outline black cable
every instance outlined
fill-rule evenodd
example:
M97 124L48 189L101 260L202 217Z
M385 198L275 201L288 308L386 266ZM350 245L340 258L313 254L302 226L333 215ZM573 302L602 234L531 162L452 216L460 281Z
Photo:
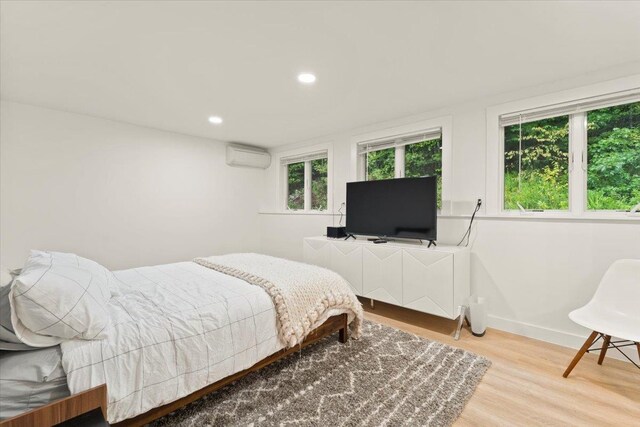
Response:
M465 239L466 238L467 238L467 242L466 242L465 246L468 246L473 222L476 214L479 210L482 204L482 200L478 199L475 209L471 217L470 223L468 228L467 230L460 241L456 246L460 246Z

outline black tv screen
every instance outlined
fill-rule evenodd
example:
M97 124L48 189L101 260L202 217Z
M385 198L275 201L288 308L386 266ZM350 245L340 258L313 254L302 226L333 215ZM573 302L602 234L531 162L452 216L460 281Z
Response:
M436 240L437 234L437 184L436 177L423 177L421 178L405 178L347 183L347 214L346 229L347 233L383 237L391 237L413 239Z

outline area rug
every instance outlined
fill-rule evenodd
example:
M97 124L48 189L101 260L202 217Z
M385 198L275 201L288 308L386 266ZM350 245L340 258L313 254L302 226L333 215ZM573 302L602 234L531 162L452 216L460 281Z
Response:
M341 345L335 336L328 337L305 349L271 365L156 421L153 426L275 426L299 425L304 426L449 426L458 417L491 363L486 359L475 354L373 322L364 321L362 338Z

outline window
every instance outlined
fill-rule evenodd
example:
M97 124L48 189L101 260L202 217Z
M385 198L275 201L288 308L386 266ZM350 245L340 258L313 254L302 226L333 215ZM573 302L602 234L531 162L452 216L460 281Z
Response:
M630 93L616 97L586 99L575 103L560 104L543 109L532 110L499 116L502 139L503 179L502 205L504 210L533 211L563 211L575 214L591 211L629 211L640 202L640 93Z
M395 177L395 148L388 148L366 153L366 180L375 180L390 179Z
M437 176L437 187L438 195L437 206L441 209L442 199L442 147L441 138L437 138L405 146L405 160L404 164L405 168L404 176L408 177Z
M358 150L363 166L364 164L362 179L369 180L375 180L410 177L436 176L438 184L438 208L441 208L442 200L442 130L438 128L429 131L359 143Z
M504 127L504 208L510 210L567 210L569 206L569 184L568 180L569 150L569 116L561 116L525 123L520 123Z
M327 158L324 158L311 161L312 174L311 179L311 210L327 210L327 191L328 187L327 178L328 178L327 174L328 162Z
M304 209L304 190L305 162L289 163L287 167L288 187L287 208L293 210L297 210Z
M629 210L640 202L640 102L594 110L587 112L587 210Z
M319 211L323 211L327 210L328 204L328 155L326 150L302 156L283 158L281 161L284 171L286 187L286 209L290 210Z

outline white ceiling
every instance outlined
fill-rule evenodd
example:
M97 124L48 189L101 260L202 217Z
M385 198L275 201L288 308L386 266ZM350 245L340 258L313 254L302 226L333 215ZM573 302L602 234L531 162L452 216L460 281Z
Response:
M408 2L297 2L95 2L2 2L0 12L1 98L210 138L276 146L401 117L480 97L567 78L640 60L640 2ZM300 70L317 73L317 84L306 88L295 80ZM209 115L221 115L225 121L220 127L207 122Z

